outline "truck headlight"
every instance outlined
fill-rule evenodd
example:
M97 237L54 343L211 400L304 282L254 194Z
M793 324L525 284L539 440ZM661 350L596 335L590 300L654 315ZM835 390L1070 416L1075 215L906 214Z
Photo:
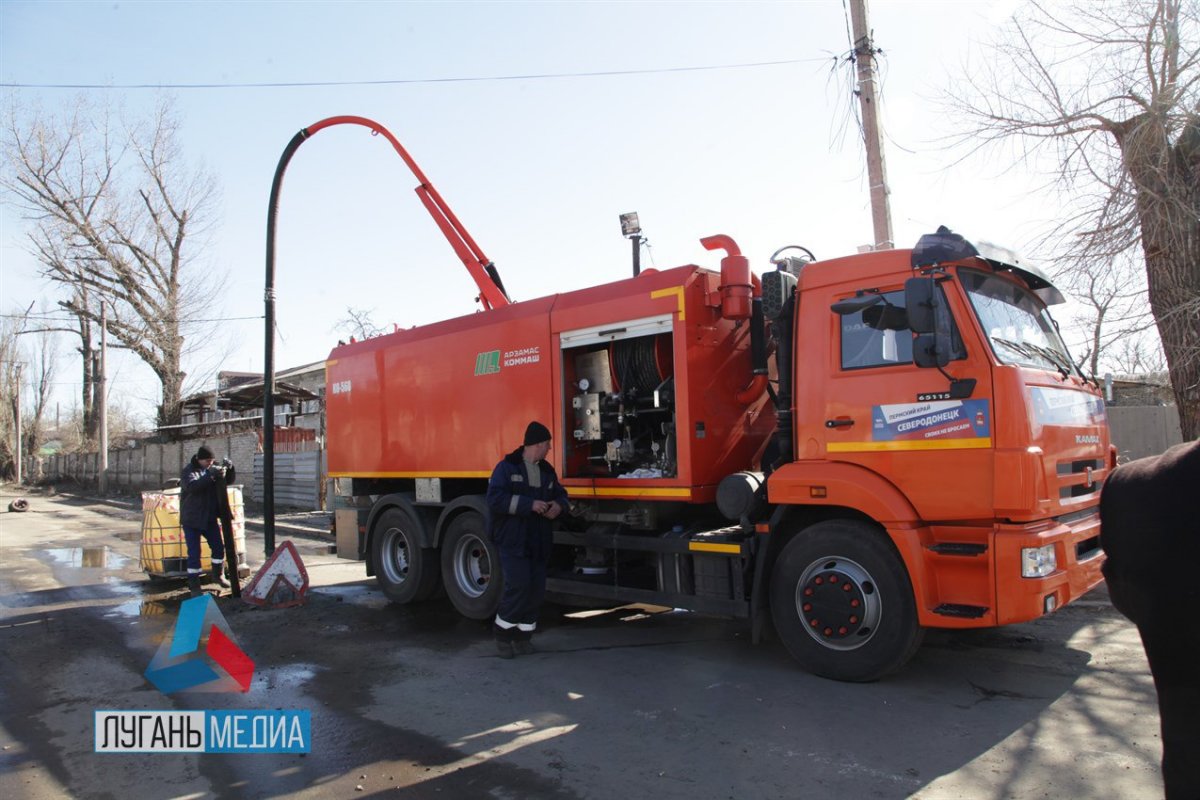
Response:
M1057 568L1057 563L1054 544L1031 548L1021 548L1021 572L1023 578L1037 578L1044 577L1054 572Z

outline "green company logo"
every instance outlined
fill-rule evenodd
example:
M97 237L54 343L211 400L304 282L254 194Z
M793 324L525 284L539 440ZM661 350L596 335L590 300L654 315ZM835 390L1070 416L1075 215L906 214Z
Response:
M475 376L500 373L500 350L478 353L476 360L474 374Z

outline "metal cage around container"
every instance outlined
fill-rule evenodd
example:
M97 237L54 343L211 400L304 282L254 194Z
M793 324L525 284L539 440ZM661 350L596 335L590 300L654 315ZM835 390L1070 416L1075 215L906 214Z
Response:
M180 489L173 488L142 493L143 516L139 567L153 578L187 577L187 548L180 521ZM241 485L227 487L233 526L233 532L240 578L249 576L249 569L246 559L244 504ZM201 538L201 568L207 572L211 567L211 553L208 542Z

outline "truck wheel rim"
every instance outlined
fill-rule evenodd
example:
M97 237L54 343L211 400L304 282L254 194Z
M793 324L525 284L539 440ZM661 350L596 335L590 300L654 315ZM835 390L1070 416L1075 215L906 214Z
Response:
M795 601L797 614L808 634L825 648L842 651L853 650L863 646L875 635L882 613L882 599L876 583L868 571L859 564L847 558L830 556L813 561L805 570L796 584Z
M384 533L383 560L381 567L389 582L393 584L401 584L408 578L409 570L409 558L407 540L402 531L397 528L390 528Z
M485 543L475 534L466 534L457 541L453 555L455 583L462 594L471 598L477 598L483 595L489 583L491 570L490 561Z

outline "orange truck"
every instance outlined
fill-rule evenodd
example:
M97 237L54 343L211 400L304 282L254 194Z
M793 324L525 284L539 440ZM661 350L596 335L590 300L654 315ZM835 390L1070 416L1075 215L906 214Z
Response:
M760 279L729 236L701 240L709 250L724 251L718 270L695 265L647 271L611 284L511 303L497 272L465 235L455 247L480 286L483 312L336 347L327 360L327 448L329 477L337 480L335 524L339 556L363 559L390 601L413 604L442 589L463 616L486 621L496 612L502 581L483 496L493 465L519 443L526 422L540 419L554 432L551 456L572 503L555 534L548 589L552 595L600 604L642 603L746 619L756 642L770 625L793 657L808 671L837 680L872 681L900 668L918 648L926 629L994 626L1037 619L1083 595L1101 580L1098 501L1102 481L1116 462L1099 389L1071 360L1046 306L1063 298L1039 270L1005 251L968 241L943 228L907 248L816 261L802 248L782 248Z

